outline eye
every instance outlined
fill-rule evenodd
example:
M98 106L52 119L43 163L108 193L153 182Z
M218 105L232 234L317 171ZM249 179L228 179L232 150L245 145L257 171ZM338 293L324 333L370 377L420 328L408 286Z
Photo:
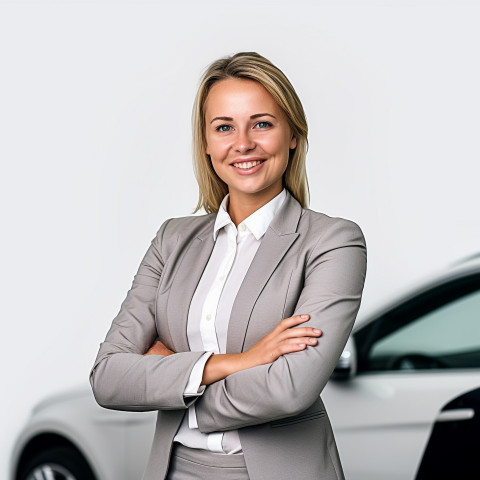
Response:
M270 122L266 121L262 121L260 122L259 122L255 125L259 128L262 129L272 126L272 124Z
M222 132L226 132L230 131L232 127L229 125L221 125L217 127L216 126L216 131Z

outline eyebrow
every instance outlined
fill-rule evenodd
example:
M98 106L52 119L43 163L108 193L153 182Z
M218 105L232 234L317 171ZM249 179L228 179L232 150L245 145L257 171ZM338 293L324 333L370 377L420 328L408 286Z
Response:
M273 115L268 113L259 113L250 116L250 119L255 119L261 117L268 116L273 118L275 119L277 118ZM216 117L211 120L210 124L217 120L226 121L233 121L233 118L231 117Z

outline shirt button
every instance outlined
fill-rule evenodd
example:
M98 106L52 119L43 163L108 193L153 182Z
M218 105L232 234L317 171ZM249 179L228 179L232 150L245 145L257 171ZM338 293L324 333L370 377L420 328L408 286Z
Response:
M246 230L246 226L243 224L242 223L239 227L239 229L242 233L243 232Z
M206 320L209 321L211 320L211 314L207 314L206 316Z
M223 282L225 280L225 276L223 275L219 277L219 281Z

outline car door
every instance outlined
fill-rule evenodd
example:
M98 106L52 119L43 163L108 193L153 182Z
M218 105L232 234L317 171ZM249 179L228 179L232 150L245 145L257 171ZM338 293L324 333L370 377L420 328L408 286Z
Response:
M432 458L439 455L432 451L440 445L438 433L433 435L434 426L449 425L449 432L456 426L466 426L475 419L475 402L455 404L455 400L480 387L480 274L470 273L431 286L412 296L355 332L354 337L357 348L358 370L356 375L345 381L331 380L322 395L330 416L347 478L351 480L408 480L430 478L424 468L423 457ZM444 459L446 463L456 461L451 457ZM455 478L470 478L460 475Z

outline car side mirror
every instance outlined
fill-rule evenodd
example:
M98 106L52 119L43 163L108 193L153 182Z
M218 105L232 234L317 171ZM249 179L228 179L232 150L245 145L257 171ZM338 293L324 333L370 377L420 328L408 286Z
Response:
M356 374L357 368L357 355L355 343L355 340L350 336L332 374L330 379L339 380L346 380L352 377Z

